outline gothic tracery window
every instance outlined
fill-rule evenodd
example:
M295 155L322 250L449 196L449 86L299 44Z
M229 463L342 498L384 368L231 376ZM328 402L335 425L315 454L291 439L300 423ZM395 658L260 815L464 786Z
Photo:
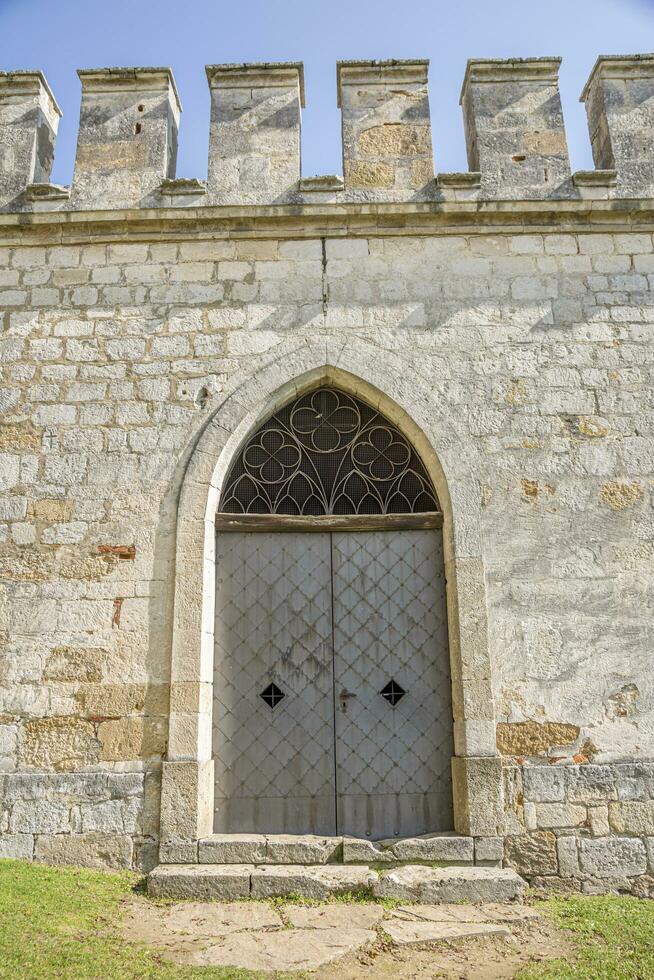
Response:
M271 514L317 516L325 515L422 513L440 511L436 493L423 464L411 445L395 426L376 410L358 399L335 388L325 386L301 396L275 413L251 435L230 469L222 496L220 510L225 513Z

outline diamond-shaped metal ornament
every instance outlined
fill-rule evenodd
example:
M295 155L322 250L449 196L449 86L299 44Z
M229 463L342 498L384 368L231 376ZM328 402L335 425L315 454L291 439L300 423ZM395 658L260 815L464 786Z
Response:
M285 693L272 681L260 694L260 696L268 705L273 710L281 700L285 697Z
M404 696L407 692L392 678L379 693L394 707Z

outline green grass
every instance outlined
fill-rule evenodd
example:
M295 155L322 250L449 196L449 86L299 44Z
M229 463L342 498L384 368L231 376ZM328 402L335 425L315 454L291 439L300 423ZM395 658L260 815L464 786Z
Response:
M259 974L233 969L179 967L164 961L156 950L127 943L117 933L116 924L123 912L123 903L130 895L138 880L137 876L127 873L110 873L74 868L51 868L3 859L0 863L0 978L39 980L152 980L254 980Z
M536 905L538 911L547 915L567 934L576 952L576 957L556 959L527 968L519 974L520 980L652 980L654 976L654 902L628 897L582 897L569 899L553 898Z
M136 875L71 868L54 868L3 859L0 863L0 980L152 980L254 980L262 975L232 968L180 967L163 960L158 950L126 942L119 934L118 923L140 879ZM654 980L654 902L629 898L553 898L537 905L538 910L552 919L568 937L576 954L530 966L519 973L520 980ZM361 901L361 896L341 896L336 901ZM274 902L283 914L289 899Z
M370 889L364 888L357 891L334 894L322 899L315 899L292 893L281 897L273 897L266 900L276 910L282 910L288 905L313 907L334 904L364 904L368 905L373 904L379 905L387 909L393 909L415 904L411 901L403 901L396 899L375 897ZM248 899L252 901L263 901L260 899Z

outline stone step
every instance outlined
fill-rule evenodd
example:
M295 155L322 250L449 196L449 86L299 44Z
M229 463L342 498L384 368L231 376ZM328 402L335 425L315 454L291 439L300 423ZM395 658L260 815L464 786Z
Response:
M474 842L472 838L453 834L432 834L409 838L403 838L374 841L350 837L343 837L343 863L363 863L379 865L398 863L436 863L454 866L472 866L474 862Z
M464 867L428 867L424 865L410 865L381 871L372 869L367 865L312 865L191 864L187 865L160 865L148 875L148 893L151 897L162 898L209 900L233 900L251 897L260 899L293 895L320 900L339 894L367 895L376 898L389 898L423 903L500 902L522 901L526 883L513 871L508 869Z
M474 903L497 903L522 901L527 884L514 870L488 867L450 867L434 868L412 865L406 865L381 874L373 884L372 893L375 898L387 898L431 904L467 902Z
M474 838L448 833L423 835L418 837L375 841L345 836L331 837L308 835L216 834L200 840L197 844L163 844L160 849L160 861L166 864L184 864L196 862L203 864L291 864L322 865L334 863L380 865L407 863L435 863L456 866L473 866L475 859Z

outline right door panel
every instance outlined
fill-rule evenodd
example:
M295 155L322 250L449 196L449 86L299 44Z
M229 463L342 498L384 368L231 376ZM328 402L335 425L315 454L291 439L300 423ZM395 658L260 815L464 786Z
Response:
M338 833L376 839L453 829L451 776L452 736L451 688L441 533L430 530L332 532L336 770Z

